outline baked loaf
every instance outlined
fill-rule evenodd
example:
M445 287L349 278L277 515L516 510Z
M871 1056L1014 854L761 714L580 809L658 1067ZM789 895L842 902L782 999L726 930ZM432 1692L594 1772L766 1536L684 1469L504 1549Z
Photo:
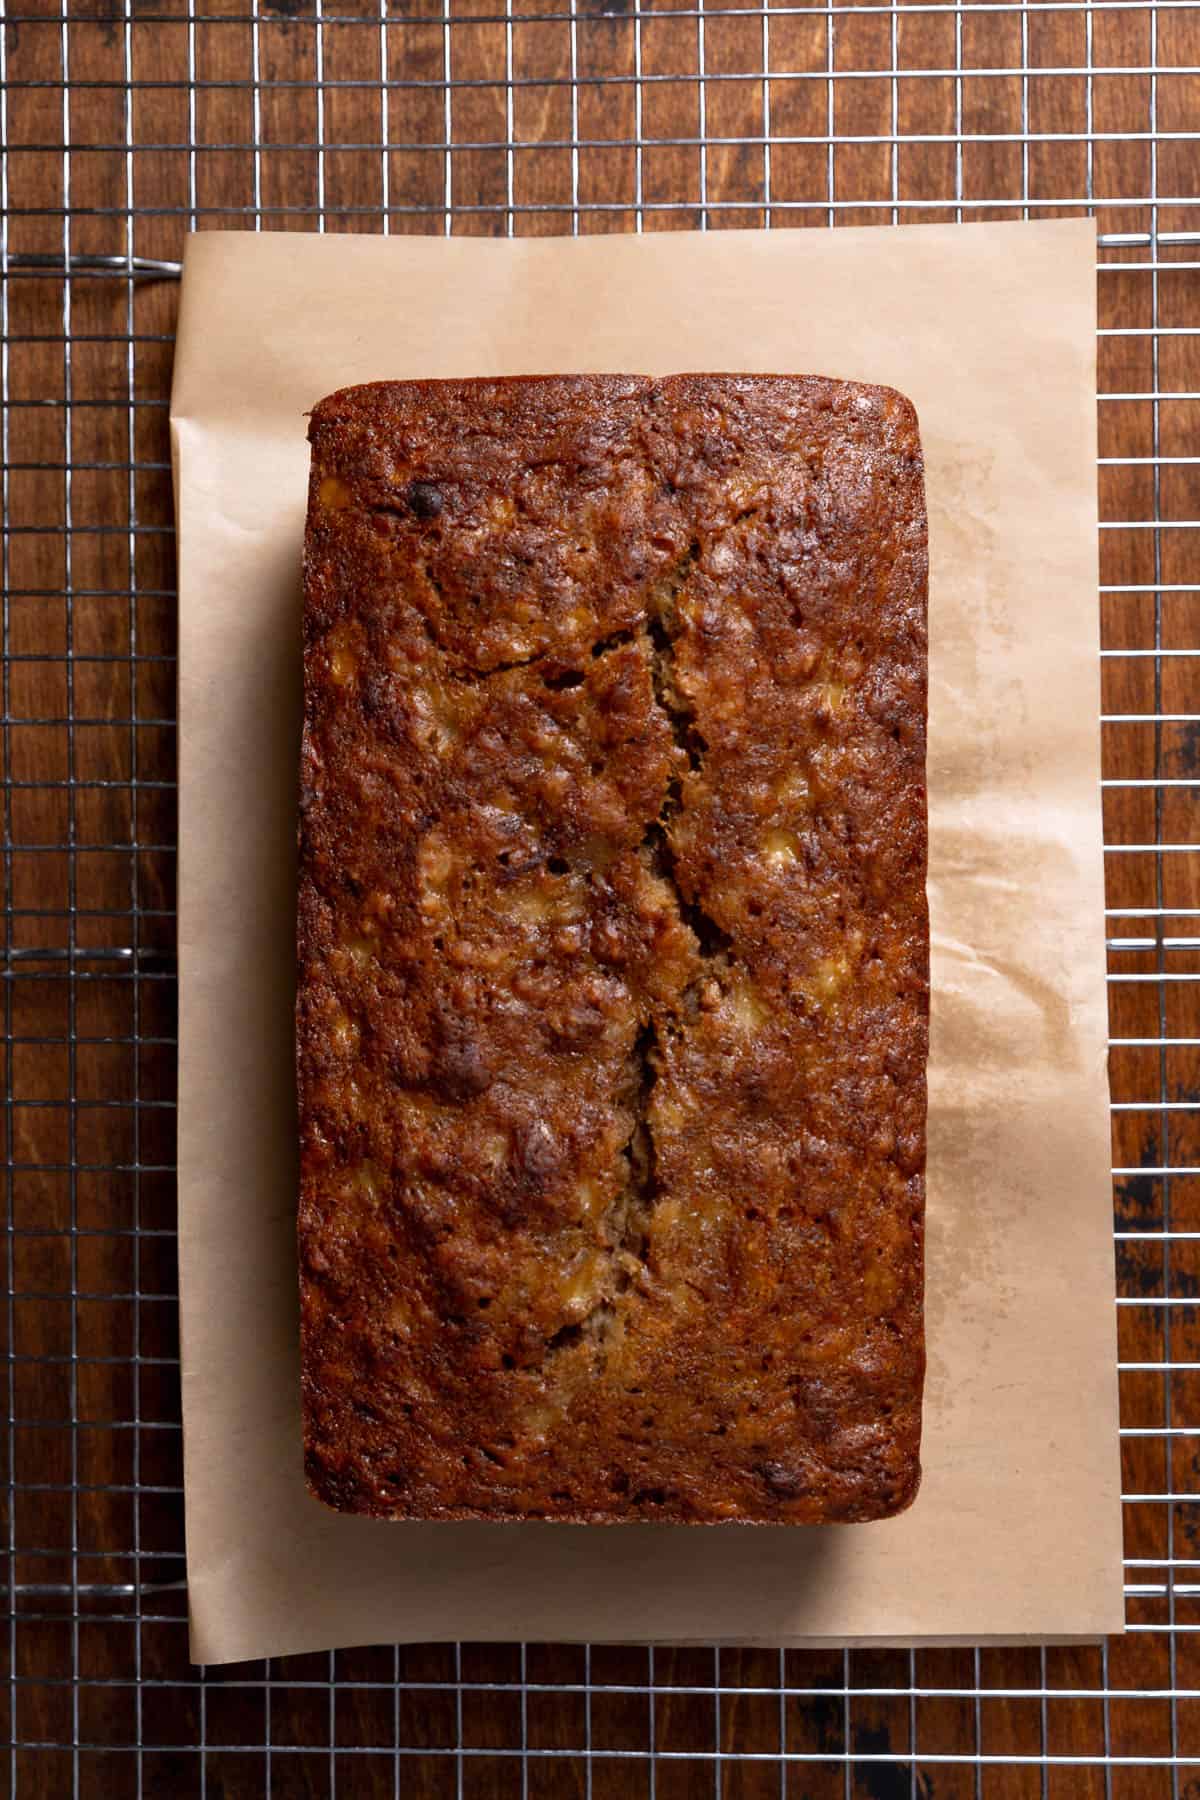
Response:
M919 1484L928 961L925 773L927 556L921 449L913 407L893 390L817 378L680 376L383 383L337 392L315 408L305 562L298 1009L304 1432L310 1488L334 1509L402 1518L817 1522L877 1519L905 1508Z

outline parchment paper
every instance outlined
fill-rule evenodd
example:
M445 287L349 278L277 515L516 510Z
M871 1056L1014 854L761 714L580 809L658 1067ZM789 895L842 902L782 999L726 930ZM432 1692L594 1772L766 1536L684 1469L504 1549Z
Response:
M194 1657L216 1662L361 1642L447 1639L797 1642L1057 1639L1122 1629L1098 724L1094 234L1088 221L981 226L500 241L204 233L187 250L172 412L181 546L180 1243L188 1567ZM934 1002L929 1148L928 1383L921 1495L898 1521L834 1529L399 1525L332 1516L306 1495L301 1476L293 1232L296 1171L292 1049L294 834L299 688L299 568L307 461L304 411L334 387L371 378L586 371L812 371L895 384L917 403L926 451L932 558L930 776Z

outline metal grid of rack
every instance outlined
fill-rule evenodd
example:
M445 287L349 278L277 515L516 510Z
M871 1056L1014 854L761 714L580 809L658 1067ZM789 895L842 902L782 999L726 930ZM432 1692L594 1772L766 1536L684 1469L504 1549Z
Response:
M619 0L218 0L195 11L183 0L17 0L0 28L3 254L3 771L6 1525L11 1592L3 1701L12 1792L27 1795L786 1795L818 1799L1200 1794L1200 811L1200 212L1200 21L1195 0L771 5ZM1098 217L1105 802L1128 1634L1105 1647L781 1652L520 1645L375 1648L204 1671L186 1663L174 1257L174 651L172 510L165 424L178 260L185 230L206 227L483 234L827 226L1082 213Z

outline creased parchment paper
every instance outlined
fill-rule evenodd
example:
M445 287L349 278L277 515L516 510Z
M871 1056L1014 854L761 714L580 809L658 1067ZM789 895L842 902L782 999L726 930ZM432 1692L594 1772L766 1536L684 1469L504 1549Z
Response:
M951 227L498 241L204 233L188 242L172 410L180 536L180 1253L188 1568L194 1658L216 1662L370 1641L464 1639L795 1642L1020 1639L1096 1635L1123 1627L1108 1128L1098 719L1094 229L1088 221ZM934 943L928 1223L929 1372L921 1492L910 1513L887 1523L830 1529L407 1525L334 1517L306 1495L301 1473L293 1232L296 1176L292 1037L295 796L299 706L299 572L307 462L304 411L335 387L367 379L514 373L681 370L815 372L894 384L915 400L924 433L931 535L930 893Z

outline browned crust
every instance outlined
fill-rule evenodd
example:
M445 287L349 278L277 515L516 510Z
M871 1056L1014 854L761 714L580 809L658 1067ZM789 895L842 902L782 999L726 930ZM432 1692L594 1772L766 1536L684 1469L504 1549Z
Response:
M926 535L920 439L912 405L892 390L820 378L688 375L376 384L335 393L315 409L306 551L297 1043L302 1155L300 1234L306 1464L313 1493L340 1510L407 1518L814 1522L883 1518L909 1504L919 1483L928 932L925 897Z

